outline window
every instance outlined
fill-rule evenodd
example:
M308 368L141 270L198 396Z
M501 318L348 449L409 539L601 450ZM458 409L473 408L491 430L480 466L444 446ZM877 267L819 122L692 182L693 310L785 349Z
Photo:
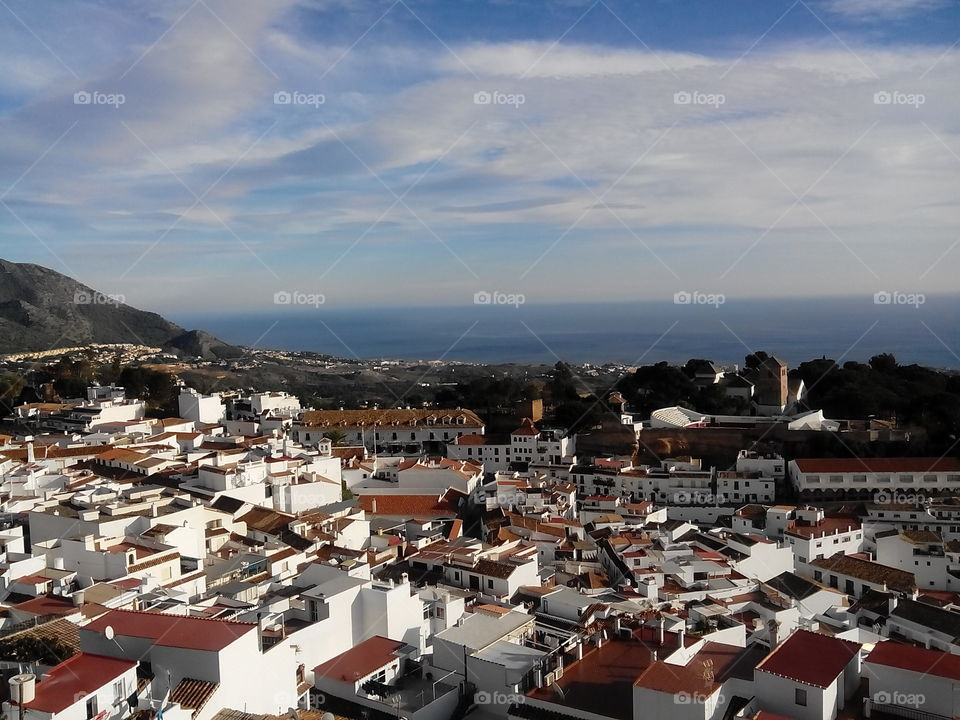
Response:
M489 589L493 589L494 585L494 583L493 579L488 579L487 582L487 588Z
M805 707L807 704L807 693L805 689L799 688L795 688L795 704Z
M113 692L114 702L117 703L124 699L125 699L124 688L124 682L122 678L113 683Z
M87 699L86 706L86 714L87 720L90 720L95 717L98 713L98 708L97 699L95 695Z

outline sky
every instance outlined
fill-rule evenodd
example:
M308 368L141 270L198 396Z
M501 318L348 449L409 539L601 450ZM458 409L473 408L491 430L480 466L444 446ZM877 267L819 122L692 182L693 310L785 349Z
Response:
M0 1L0 258L46 265L138 307L164 312L245 312L322 298L335 306L469 305L480 291L542 303L667 300L679 294L753 298L955 292L960 259L960 2L949 0L282 0Z

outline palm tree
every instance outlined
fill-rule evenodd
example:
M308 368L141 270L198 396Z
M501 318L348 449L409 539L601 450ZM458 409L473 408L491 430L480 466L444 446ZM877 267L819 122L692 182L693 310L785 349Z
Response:
M334 446L340 446L346 444L346 435L343 431L337 430L332 430L325 433L324 437L331 441Z

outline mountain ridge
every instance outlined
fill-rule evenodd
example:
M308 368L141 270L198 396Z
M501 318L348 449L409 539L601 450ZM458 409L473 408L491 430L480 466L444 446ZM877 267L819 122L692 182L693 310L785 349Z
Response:
M16 263L0 258L0 353L39 352L58 348L97 344L126 343L158 347L207 360L240 356L242 350L200 330L187 330L156 313L138 309L126 304L121 297L104 294L68 276L46 267L31 263Z

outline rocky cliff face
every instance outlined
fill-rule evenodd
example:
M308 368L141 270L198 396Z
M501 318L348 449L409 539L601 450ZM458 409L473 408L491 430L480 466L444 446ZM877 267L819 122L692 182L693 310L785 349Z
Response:
M35 264L13 263L0 259L0 353L37 351L95 343L131 343L179 350L185 354L213 359L238 355L242 351L202 331L188 331L155 313L138 310L56 271Z

